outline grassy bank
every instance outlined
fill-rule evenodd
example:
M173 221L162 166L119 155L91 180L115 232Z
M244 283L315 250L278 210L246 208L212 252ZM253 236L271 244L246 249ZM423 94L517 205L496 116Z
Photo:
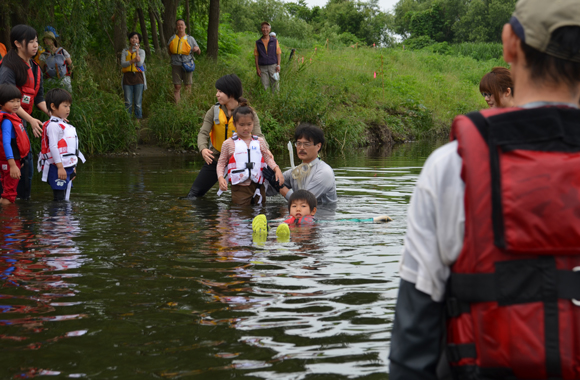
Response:
M451 120L455 115L483 108L485 104L478 91L479 80L491 67L503 64L499 58L489 58L488 50L497 55L497 47L481 46L432 46L417 50L398 48L383 49L363 47L354 48L317 45L298 49L291 61L288 54L296 41L280 39L283 50L280 92L274 96L263 90L254 68L253 47L254 35L237 34L239 53L223 57L216 63L202 58L197 60L192 93L184 97L179 105L174 104L168 59L151 56L146 59L148 88L144 94L144 121L139 125L124 113L120 70L113 57L89 57L86 71L75 80L74 104L70 120L79 130L85 150L89 153L129 150L136 145L136 128L142 128L153 143L172 148L196 149L196 138L204 115L215 101L215 81L222 75L236 73L242 80L246 96L258 112L263 131L271 145L281 145L291 137L295 126L302 121L315 123L325 130L330 148L344 149L372 144L377 145L447 133Z

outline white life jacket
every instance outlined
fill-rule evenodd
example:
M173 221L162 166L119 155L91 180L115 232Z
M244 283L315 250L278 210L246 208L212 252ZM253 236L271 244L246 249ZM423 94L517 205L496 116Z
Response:
M59 128L59 139L57 145L63 167L72 167L77 165L79 157L83 163L86 161L84 156L79 150L78 137L76 133L76 128L60 119L53 117L43 125L43 133L40 152L37 167L38 171L43 173L42 180L46 183L50 165L55 163L54 159L50 150L47 132L47 127L51 124L57 124Z
M235 185L243 182L250 178L254 183L262 184L264 180L262 173L263 168L266 166L261 152L259 140L257 136L253 136L249 146L235 134L232 138L235 144L235 152L230 158L228 165L228 173L227 177L232 184Z

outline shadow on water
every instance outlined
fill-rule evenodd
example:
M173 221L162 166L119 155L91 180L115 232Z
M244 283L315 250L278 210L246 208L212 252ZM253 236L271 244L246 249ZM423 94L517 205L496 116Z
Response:
M229 192L218 198L214 190L201 200L177 200L186 193L202 162L196 157L130 158L95 158L80 167L70 203L53 204L48 186L35 177L33 201L3 208L0 220L2 235L0 242L0 353L0 378L29 378L40 376L99 379L196 378L228 379L234 376L257 379L376 379L386 377L390 331L398 281L398 262L405 230L405 215L411 193L424 160L439 142L398 145L391 151L330 154L326 159L335 169L339 202L336 208L321 207L316 217L325 221L310 227L293 228L288 243L275 238L275 222L266 241L253 241L250 219L262 212L271 220L287 216L287 205L282 197L269 198L266 207L246 208L231 206ZM345 218L364 218L388 213L395 220L387 225L336 221ZM276 158L283 168L290 163L281 153Z

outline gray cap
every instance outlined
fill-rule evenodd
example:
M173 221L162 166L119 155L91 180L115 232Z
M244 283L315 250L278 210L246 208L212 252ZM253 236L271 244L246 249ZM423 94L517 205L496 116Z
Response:
M516 9L512 15L510 22L515 33L525 44L542 52L563 59L578 62L580 62L580 54L572 55L571 52L562 51L558 46L551 45L550 41L552 34L556 29L567 26L576 26L580 27L580 0L519 0L516 5Z

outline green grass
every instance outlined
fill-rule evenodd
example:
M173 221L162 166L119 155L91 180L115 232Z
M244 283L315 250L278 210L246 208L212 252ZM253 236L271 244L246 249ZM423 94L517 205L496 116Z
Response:
M301 122L311 122L324 128L330 149L349 149L374 143L388 142L384 137L388 135L395 141L412 140L435 135L447 135L453 116L487 107L478 90L479 80L494 66L501 65L496 44L449 45L442 51L429 47L418 50L395 48L384 49L363 47L357 48L299 44L294 40L287 40L289 45L297 49L294 58L289 62L290 48L280 35L283 52L280 92L274 96L263 89L254 68L253 45L256 35L237 33L235 43L241 48L221 57L217 63L203 58L197 60L192 92L184 95L179 105L173 104L173 87L171 83L171 70L168 59L151 56L146 59L148 88L144 94L144 120L141 125L153 143L172 148L196 149L198 132L205 114L215 102L215 81L224 74L237 73L244 85L244 94L258 113L264 134L272 147L283 146L293 134L295 126ZM90 153L129 150L134 147L136 140L135 128L137 124L124 111L120 69L112 57L89 57L87 72L74 80L74 103L70 121L79 129L84 150Z

